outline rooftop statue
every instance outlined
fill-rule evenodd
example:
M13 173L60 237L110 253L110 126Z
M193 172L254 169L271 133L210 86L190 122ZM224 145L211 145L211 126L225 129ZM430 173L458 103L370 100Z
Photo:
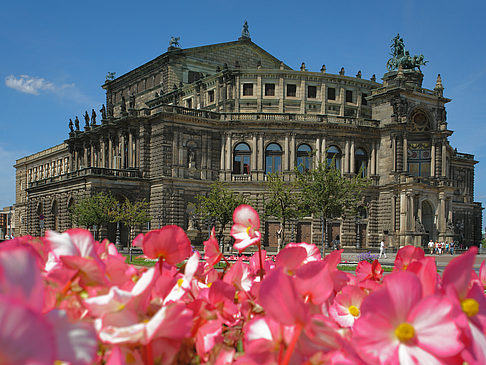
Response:
M245 23L244 23L241 35L241 38L250 38L250 36L248 24L246 20L245 19Z
M391 54L392 58L387 61L387 68L389 71L396 70L401 65L403 69L413 70L417 67L419 71L421 71L420 66L425 65L428 61L424 60L424 55L416 55L411 57L408 50L407 52L405 49L403 38L402 39L398 33L397 36L393 39L390 47L392 51Z
M180 48L180 42L179 44L180 37L171 37L170 41L169 42L169 48Z

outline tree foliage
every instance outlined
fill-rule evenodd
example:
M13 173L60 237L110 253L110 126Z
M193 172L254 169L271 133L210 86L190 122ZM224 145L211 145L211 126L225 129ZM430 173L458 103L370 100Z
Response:
M329 165L321 162L314 169L304 172L300 172L296 169L297 181L297 185L301 191L301 196L303 208L305 212L319 216L323 218L324 227L327 227L327 220L344 216L347 211L357 209L359 203L362 198L364 189L369 185L368 179L360 176L362 174L357 174L351 177L344 177L339 170L335 168L333 164Z
M83 226L87 228L97 226L98 231L103 226L113 221L113 212L116 207L117 201L111 194L106 194L101 192L91 196L81 199L74 204L71 212L74 223L79 226Z
M289 220L301 217L302 213L300 205L300 194L296 188L295 184L288 182L284 182L283 175L276 173L267 174L267 180L265 184L266 188L265 211L265 216L273 216L281 220L282 226L282 242L285 242L285 228L286 224Z
M219 235L221 237L228 223L232 222L233 212L240 204L247 204L247 201L243 195L234 192L230 189L222 182L216 182L210 185L210 190L206 195L200 194L196 196L198 203L196 207L196 213L204 219L212 219L215 223L219 224Z
M116 211L114 215L114 221L122 223L129 228L131 232L135 226L144 224L150 221L151 218L148 212L149 204L144 200L135 202L131 202L126 196L124 202L120 205L118 205Z

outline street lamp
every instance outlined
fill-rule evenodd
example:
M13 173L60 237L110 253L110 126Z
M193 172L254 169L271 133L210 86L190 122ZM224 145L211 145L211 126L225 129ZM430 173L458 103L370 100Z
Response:
M355 218L356 228L357 226L356 237L356 248L358 248L358 250L361 246L360 238L361 240L360 233L360 219L357 215Z

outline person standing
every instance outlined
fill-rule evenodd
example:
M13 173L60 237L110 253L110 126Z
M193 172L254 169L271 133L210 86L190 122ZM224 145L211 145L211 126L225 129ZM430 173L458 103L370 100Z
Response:
M434 242L430 239L428 244L429 252L430 250L430 254L431 256L434 252Z
M383 239L380 244L380 252L379 256L380 260L382 256L383 255L385 259L387 258L385 250L385 244Z
M453 241L451 241L450 246L450 254L453 255L454 255L454 250L455 242Z

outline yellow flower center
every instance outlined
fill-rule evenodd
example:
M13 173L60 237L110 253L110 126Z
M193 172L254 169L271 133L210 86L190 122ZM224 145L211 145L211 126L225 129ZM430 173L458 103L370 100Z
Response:
M354 316L354 317L358 317L360 314L360 310L356 306L352 305L348 308L350 314Z
M404 322L399 325L395 330L395 334L397 338L398 338L400 342L406 342L413 338L415 334L415 330L414 330L413 326L408 323Z
M181 278L177 280L177 283L179 287L181 287L184 281L184 280L185 279Z
M251 235L252 227L250 226L248 226L246 230L246 232L250 237Z
M476 300L471 298L467 298L461 302L461 306L464 313L469 317L471 317L477 314L479 310L479 304Z

